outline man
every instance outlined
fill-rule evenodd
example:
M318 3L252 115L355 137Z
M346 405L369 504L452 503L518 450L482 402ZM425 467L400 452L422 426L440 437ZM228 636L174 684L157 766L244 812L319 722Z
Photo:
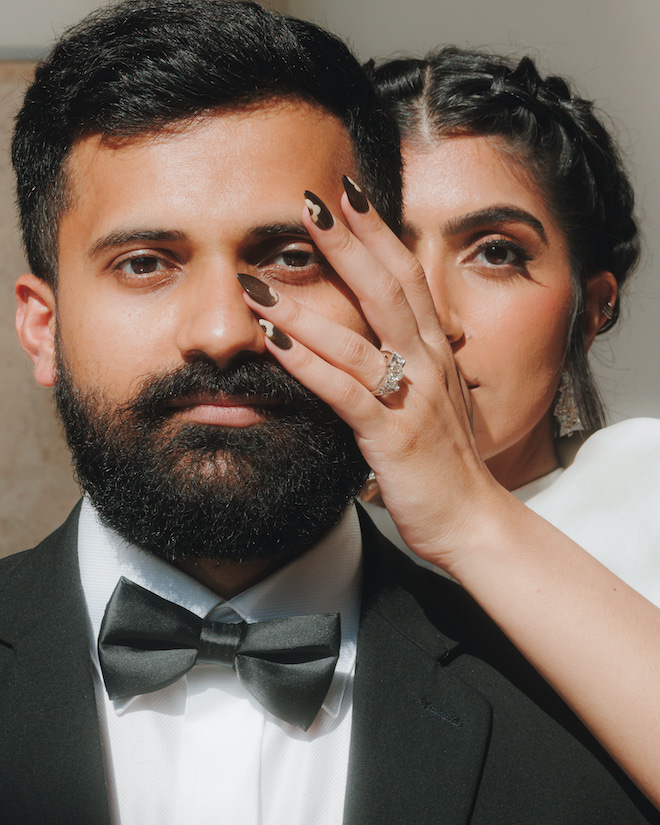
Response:
M59 531L34 550L3 562L0 601L0 712L3 716L2 821L14 822L451 823L647 822L659 819L547 686L536 676L460 589L414 567L385 542L351 504L367 474L349 429L268 357L262 329L243 299L237 273L252 274L366 336L372 336L353 300L315 250L300 219L303 191L312 189L338 215L342 173L361 181L375 207L396 226L400 194L396 137L358 66L343 45L315 26L274 16L255 5L211 0L132 0L89 18L63 38L39 70L19 115L13 148L24 237L33 274L19 278L17 327L40 384L53 387L85 499Z

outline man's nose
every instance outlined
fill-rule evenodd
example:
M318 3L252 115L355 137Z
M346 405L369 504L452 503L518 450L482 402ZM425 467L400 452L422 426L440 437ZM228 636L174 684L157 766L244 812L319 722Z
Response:
M179 296L177 336L176 344L184 360L193 361L203 358L210 358L222 367L242 352L261 353L265 352L264 334L256 318L243 299L243 291L233 271L219 272L210 268L203 272L197 272L194 278L190 278Z

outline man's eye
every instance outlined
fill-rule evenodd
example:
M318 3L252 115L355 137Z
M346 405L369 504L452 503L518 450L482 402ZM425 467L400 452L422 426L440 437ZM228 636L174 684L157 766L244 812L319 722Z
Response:
M310 250L296 249L286 249L271 258L271 264L277 266L283 266L289 268L303 268L318 262L319 256Z
M123 261L119 264L119 268L125 273L131 275L143 275L152 274L163 269L163 265L159 258L152 256L140 256Z

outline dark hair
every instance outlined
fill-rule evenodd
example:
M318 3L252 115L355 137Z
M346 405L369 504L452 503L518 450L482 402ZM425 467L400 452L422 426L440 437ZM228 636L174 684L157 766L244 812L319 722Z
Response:
M428 54L424 59L403 59L368 65L381 97L398 121L402 140L411 142L458 133L498 137L507 143L530 171L567 240L575 297L574 317L567 345L566 362L572 377L577 407L584 428L595 429L604 425L603 405L589 368L581 319L584 308L585 285L589 276L599 271L611 271L621 289L638 261L641 246L633 210L635 197L616 144L594 110L593 103L575 96L566 80L555 75L542 78L530 56L517 61L483 52L449 47ZM613 306L613 317L601 327L600 333L612 327L619 317L619 301Z
M338 117L346 128L354 146L361 183L383 218L396 230L399 224L401 191L399 142L396 125L383 110L361 66L341 40L311 23L281 16L254 3L225 0L129 0L95 12L66 32L38 68L17 118L12 148L23 241L33 273L56 287L58 222L69 204L65 162L77 139L94 133L125 138L156 131L172 123L200 116L211 110L232 111L281 97L309 102Z

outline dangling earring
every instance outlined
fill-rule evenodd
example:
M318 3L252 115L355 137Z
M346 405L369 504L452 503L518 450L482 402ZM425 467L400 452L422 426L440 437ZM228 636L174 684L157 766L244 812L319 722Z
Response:
M575 430L581 429L582 425L575 401L574 390L571 373L568 370L564 369L561 374L555 406L553 411L557 422L558 430L558 437L569 435Z

